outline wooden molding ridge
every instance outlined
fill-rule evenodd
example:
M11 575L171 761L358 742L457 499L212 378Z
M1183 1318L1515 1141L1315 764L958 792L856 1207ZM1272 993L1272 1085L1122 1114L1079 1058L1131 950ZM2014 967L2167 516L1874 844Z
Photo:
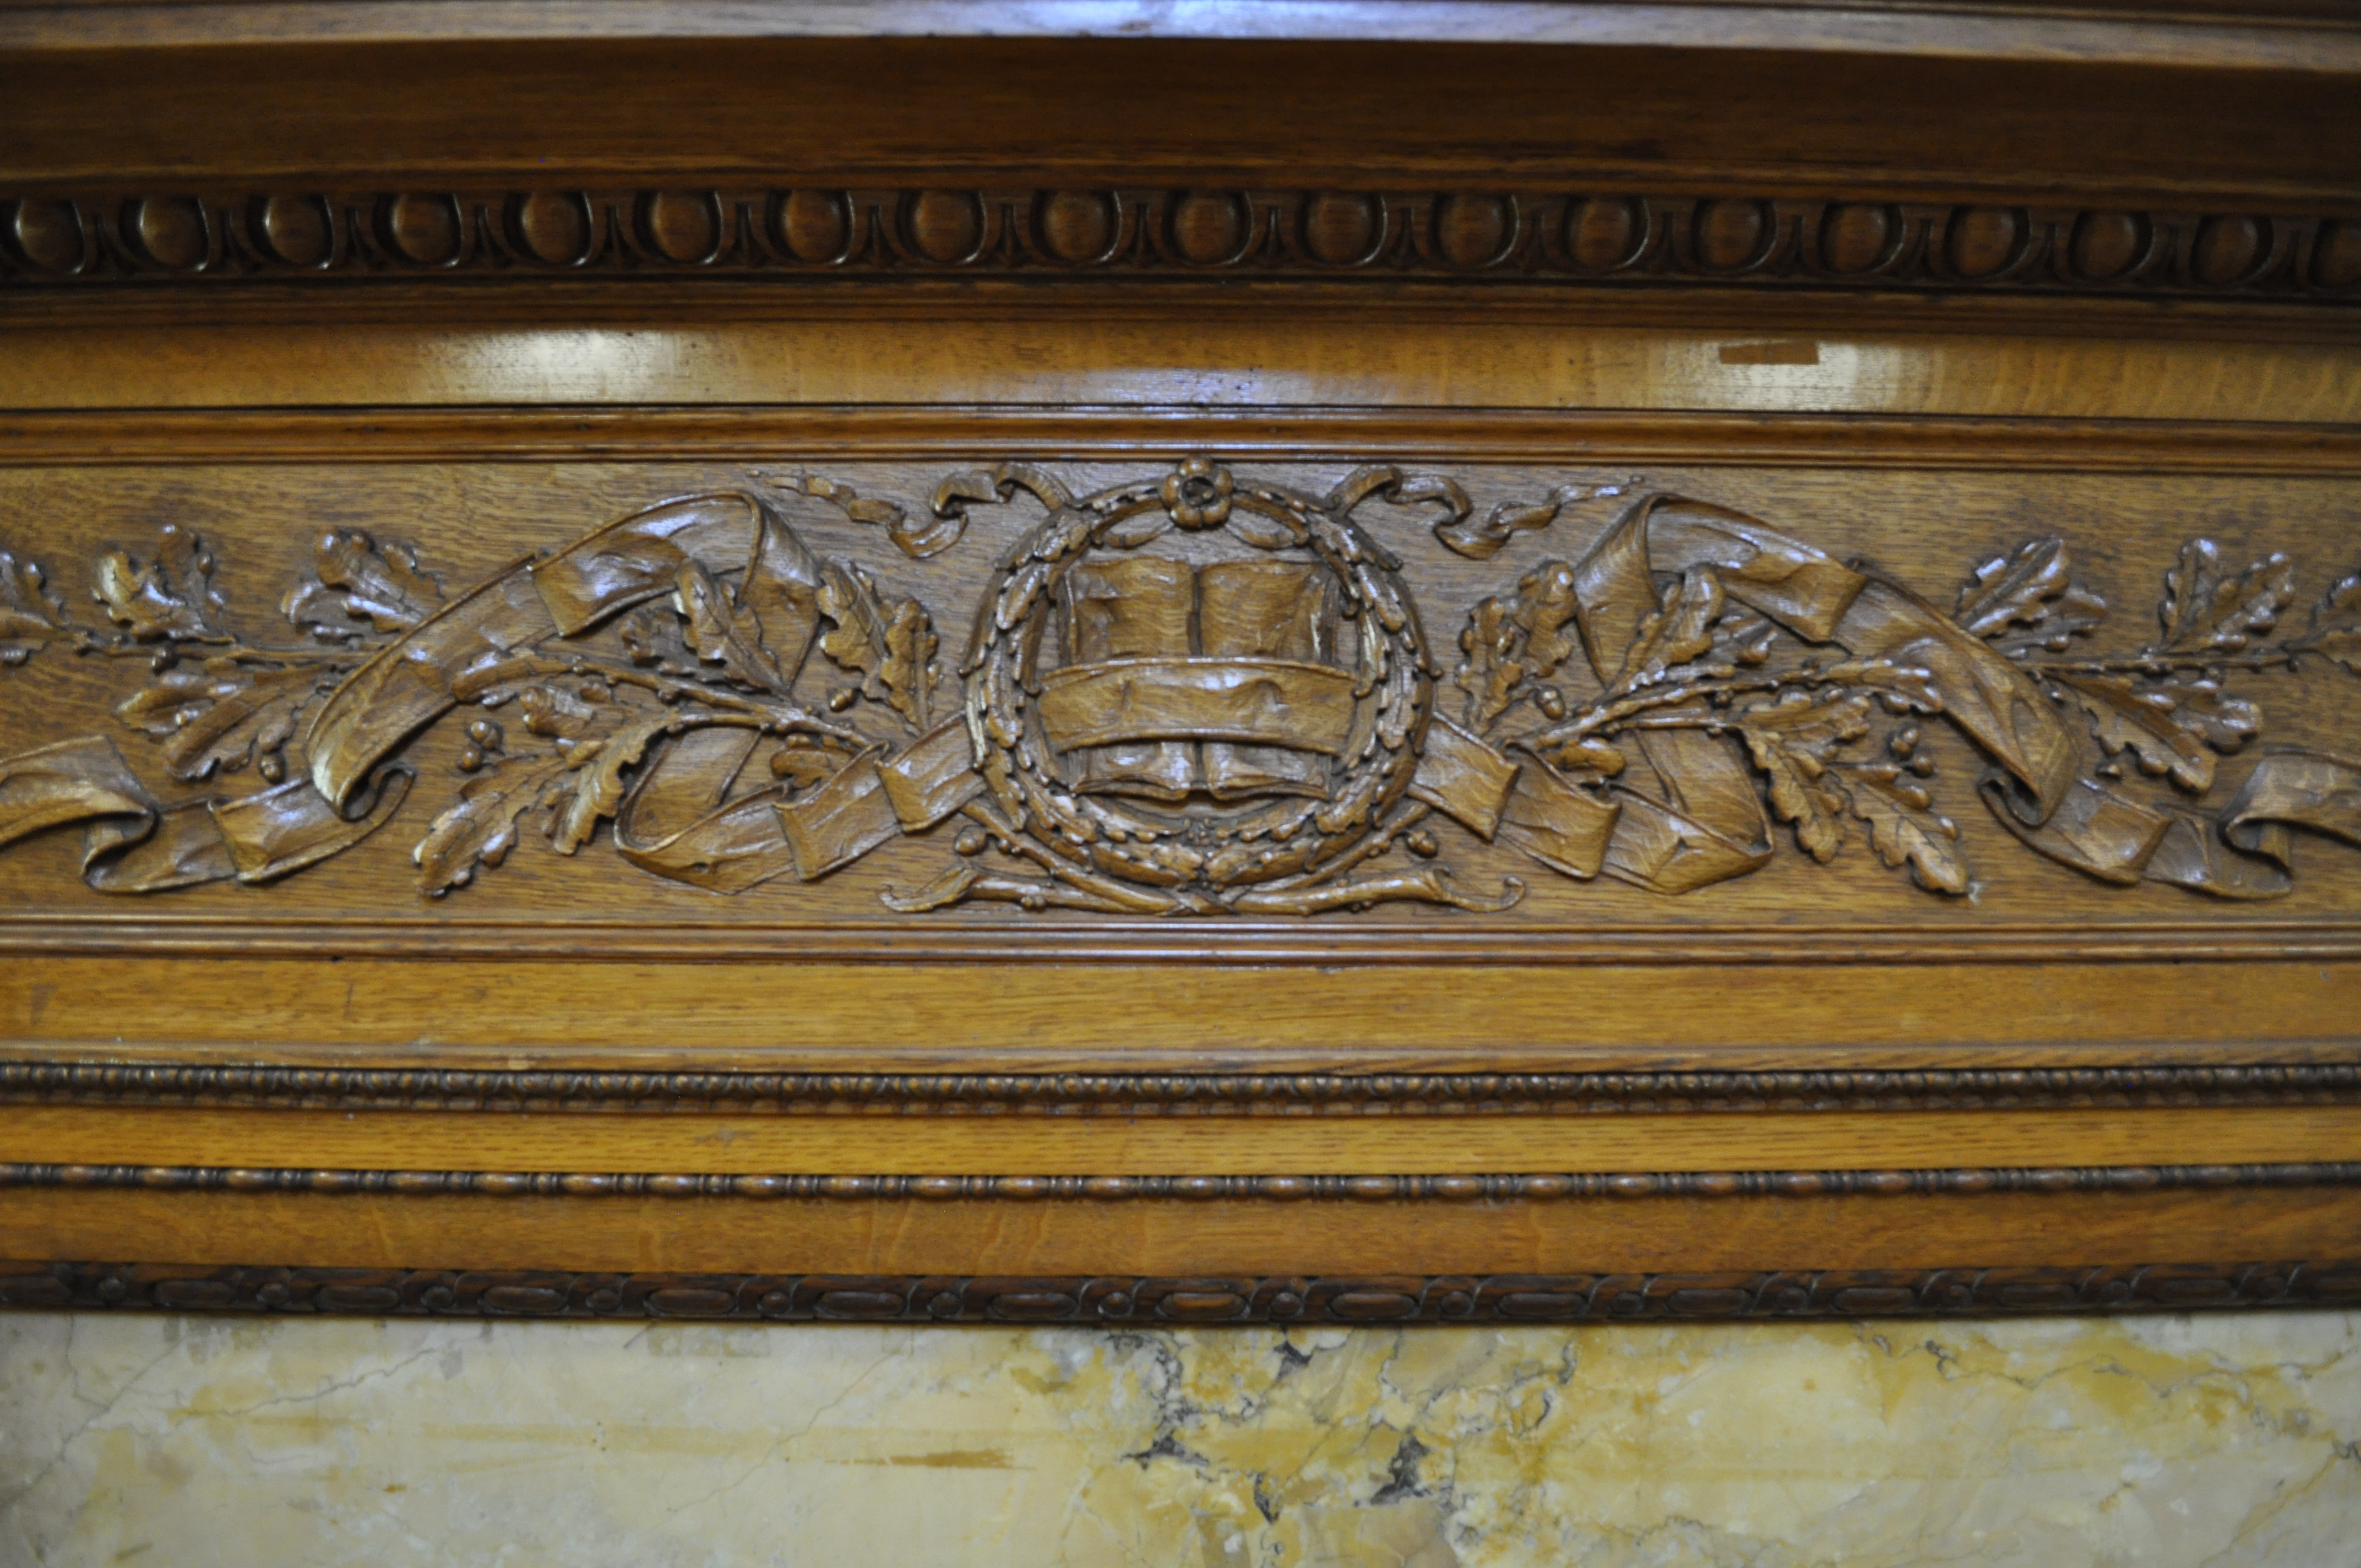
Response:
M289 1107L456 1111L612 1111L893 1109L900 1113L1048 1112L1083 1108L1140 1113L1240 1113L1348 1108L1356 1114L1481 1111L1537 1111L1628 1113L2194 1106L2345 1102L2361 1094L2361 1063L1886 1070L1332 1074L928 1074L409 1069L26 1060L0 1062L0 1103Z
M1340 1277L1030 1277L341 1269L0 1261L0 1308L439 1317L537 1317L813 1321L1161 1323L1456 1323L1626 1320L1757 1320L2328 1308L2361 1303L2361 1262L2271 1261L2051 1267Z
M1612 1198L1725 1198L2137 1192L2192 1189L2361 1186L2361 1162L1869 1170L1756 1170L1521 1174L1170 1175L888 1175L520 1172L65 1164L0 1162L0 1188L412 1196L707 1198L870 1201L1124 1202L1146 1201L1475 1202Z
M271 191L81 190L0 200L0 287L302 280L339 280L763 276L785 280L883 276L1135 280L1207 278L1547 282L1565 285L1735 284L1810 289L1974 291L2335 302L2361 293L2361 214L2279 213L2268 199L2243 212L2106 211L2001 200L1985 204L1686 193L1021 188L779 189L686 181L672 188Z

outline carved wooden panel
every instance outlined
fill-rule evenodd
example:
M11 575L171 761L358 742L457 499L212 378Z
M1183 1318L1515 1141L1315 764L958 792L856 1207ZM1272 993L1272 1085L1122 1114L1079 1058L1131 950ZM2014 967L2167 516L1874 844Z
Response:
M24 108L0 157L0 1304L201 1310L1027 1321L1415 1321L2306 1306L2350 1302L2361 1252L2361 194L2350 170L2352 30L2334 18L1986 16L1784 8L1602 34L1475 5L1440 38L1386 6L1367 38L842 37L801 12L650 8L629 40L478 35L508 23L364 6L338 36L270 42L252 7L197 7L136 38L96 13L0 22L0 98Z
M2207 917L2211 941L2355 908L2361 834L2361 574L2343 483L1537 466L1143 462L830 463L823 456L736 466L19 472L5 480L7 755L0 763L0 840L79 825L0 863L20 918L134 894L161 919L305 912L442 926L516 914L597 929L806 930L841 943L854 928L1312 917L1369 927L1498 928L1577 945L1586 928L1684 922L1737 935L1805 916L1828 926L2054 928L2062 953L2101 925Z

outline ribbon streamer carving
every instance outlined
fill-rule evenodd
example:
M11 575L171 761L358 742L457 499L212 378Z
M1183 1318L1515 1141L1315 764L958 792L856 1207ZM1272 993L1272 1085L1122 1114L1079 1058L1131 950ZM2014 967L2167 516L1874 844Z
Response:
M169 527L148 562L114 551L92 573L104 629L70 615L38 565L0 550L0 661L42 652L144 661L149 676L115 711L154 740L179 797L152 789L106 735L71 735L0 762L0 841L79 825L85 882L104 894L276 880L339 853L400 816L415 788L417 737L466 708L461 785L412 847L421 893L440 896L500 864L530 828L570 856L609 823L614 850L642 871L719 894L827 876L899 837L947 835L957 856L930 883L882 894L906 914L983 901L1114 915L1301 915L1401 902L1497 912L1524 894L1520 877L1473 886L1449 871L1443 824L1559 875L1680 894L1758 870L1773 857L1774 821L1817 861L1862 833L1878 859L1942 894L1975 887L1955 822L1934 808L1927 725L1949 724L1985 760L1974 793L2023 845L2103 883L2155 881L2231 899L2285 895L2299 830L2361 844L2361 763L2315 750L2265 749L2216 806L2218 762L2257 739L2259 712L2223 685L2233 674L2361 664L2361 574L2333 584L2301 632L2279 627L2295 601L2294 565L2277 554L2234 570L2210 541L2191 541L2167 579L2158 638L2127 655L2086 651L2107 609L2052 537L1978 565L1948 611L1898 581L1709 501L1638 488L1571 486L1478 516L1455 480L1376 466L1312 496L1193 457L1163 475L1078 496L1051 472L1018 463L946 477L921 510L804 474L665 501L505 568L454 598L404 545L332 531L283 602L295 639L251 644L228 627L203 542ZM964 652L947 656L928 607L811 548L817 520L871 527L911 560L956 546L974 507L1038 509L980 593ZM1455 660L1436 648L1385 529L1426 522L1442 546L1480 562L1605 502L1621 510L1577 555L1543 559L1466 611Z

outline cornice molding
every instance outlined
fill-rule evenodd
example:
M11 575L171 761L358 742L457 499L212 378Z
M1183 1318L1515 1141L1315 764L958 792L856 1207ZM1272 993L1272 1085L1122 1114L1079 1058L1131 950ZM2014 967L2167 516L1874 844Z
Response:
M1609 1320L1769 1320L2327 1308L2361 1304L2361 1262L2260 1261L2087 1266L1465 1276L1140 1277L1126 1276L1033 1277L339 1269L0 1261L0 1307L264 1314L721 1321L1080 1323L1140 1327L1195 1323L1466 1324Z
M785 188L685 180L664 187L357 190L91 189L37 192L0 201L0 288L315 280L320 282L721 277L793 281L943 278L1146 282L1160 280L1450 280L1627 289L1668 285L2344 302L2361 297L2361 214L2288 213L2261 196L2243 210L2095 210L2026 199L1964 205L1940 200L1816 199L1724 192L1573 194L1531 191L1045 189L1022 186Z

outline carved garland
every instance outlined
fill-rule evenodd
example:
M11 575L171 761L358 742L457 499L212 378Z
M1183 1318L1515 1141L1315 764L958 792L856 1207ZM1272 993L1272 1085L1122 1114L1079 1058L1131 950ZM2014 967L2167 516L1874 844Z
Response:
M616 850L644 871L719 893L829 874L889 840L960 818L959 861L928 886L884 895L905 913L980 899L1116 915L1298 915L1402 900L1498 910L1524 890L1466 891L1438 864L1372 869L1399 851L1433 861L1438 815L1556 873L1682 894L1767 864L1774 816L1821 862L1862 831L1879 861L1948 895L1973 890L1955 824L1934 807L1923 724L1940 718L1991 760L1976 793L2026 846L2090 876L2254 900L2289 893L2296 828L2361 843L2361 763L2300 749L2267 751L2216 805L2217 760L2254 740L2261 715L2225 678L2331 663L2361 674L2361 572L2332 584L2301 632L2278 631L2296 596L2294 564L2278 554L2238 568L2211 541L2191 541L2168 576L2157 638L2124 655L2081 651L2107 612L2053 536L1977 565L1949 614L1894 581L1712 503L1617 485L1574 486L1478 517L1455 480L1370 466L1313 498L1191 457L1159 479L1075 497L1050 472L1019 464L945 477L923 514L816 476L755 476L761 488L696 495L629 516L450 598L408 547L331 532L282 608L308 641L251 644L229 626L203 541L168 526L149 561L113 551L92 572L108 630L72 619L38 565L0 550L0 661L58 645L83 657L144 660L152 676L116 712L159 741L167 774L194 785L254 767L265 787L159 802L104 736L72 737L0 762L0 842L68 822L85 826L84 878L102 892L146 893L226 879L265 883L339 852L395 816L412 788L411 739L462 705L477 708L456 763L468 778L413 848L421 892L438 896L502 862L530 821L559 853L575 854L609 820ZM862 565L815 556L794 523L815 506L878 529L913 559L953 547L972 508L1023 496L1045 510L982 595L955 683L924 604L884 590ZM1356 515L1373 503L1426 511L1442 543L1477 561L1602 499L1625 509L1578 560L1546 560L1468 611L1447 684L1396 558Z
M930 1277L304 1268L0 1261L0 1308L412 1316L620 1318L759 1321L1073 1322L1138 1326L1197 1323L1446 1323L1686 1319L1724 1320L2348 1307L2361 1300L2361 1262L2321 1260L2089 1266L1412 1277Z
M786 279L896 274L971 276L1434 278L1621 284L1655 281L2030 291L2113 291L2243 298L2344 298L2361 283L2361 219L2268 212L2209 214L1724 196L1223 190L774 190L707 186L701 189L440 192L83 193L0 202L0 285L221 280L633 277L760 273Z

